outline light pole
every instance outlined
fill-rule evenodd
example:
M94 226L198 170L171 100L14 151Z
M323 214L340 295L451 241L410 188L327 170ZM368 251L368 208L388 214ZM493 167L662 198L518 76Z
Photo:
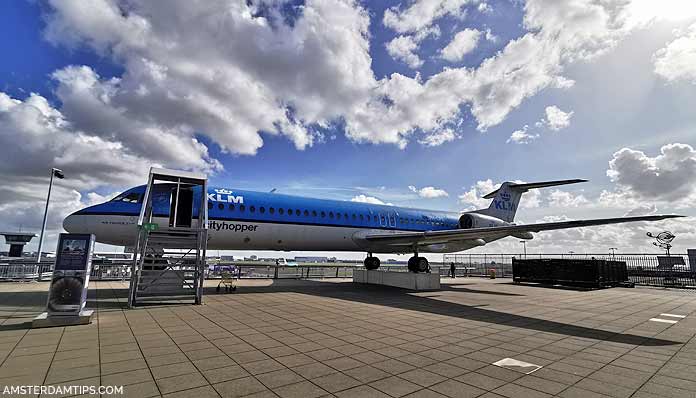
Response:
M64 177L62 170L56 168L52 168L51 173L48 192L45 209L40 237L39 242L37 256L37 263L40 263L41 258L41 254L43 246L43 241L47 220L47 216L52 186L54 176L59 179L63 179Z
M614 247L610 247L609 250L611 251L612 259L613 260L615 260L615 250L618 250L618 248Z
M527 241L523 240L518 241L523 244L524 250L524 258L526 259L527 252L526 249L526 242Z

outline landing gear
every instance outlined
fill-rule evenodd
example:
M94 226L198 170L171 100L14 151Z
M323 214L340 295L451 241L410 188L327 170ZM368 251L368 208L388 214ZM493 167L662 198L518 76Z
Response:
M408 270L415 273L424 272L430 272L430 267L427 258L423 257L419 257L417 251L414 246L414 256L408 259Z
M380 267L380 259L371 255L371 253L368 253L368 258L367 256L364 260L364 265L366 269L370 270L374 270Z

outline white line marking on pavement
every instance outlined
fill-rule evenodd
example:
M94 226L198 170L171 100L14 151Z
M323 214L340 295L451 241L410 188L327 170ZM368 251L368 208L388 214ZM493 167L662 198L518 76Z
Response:
M670 314L664 313L663 313L659 315L662 316L672 317L679 318L684 318L687 316L683 315Z
M678 322L679 321L671 320L656 318L651 318L650 321L660 322L664 323L668 323L673 324Z
M513 370L519 370L523 373L530 374L542 368L542 366L525 362L523 361L516 360L512 358L505 358L493 363L493 365ZM514 368L522 368L522 370L516 369ZM527 368L528 371L525 371L525 368Z

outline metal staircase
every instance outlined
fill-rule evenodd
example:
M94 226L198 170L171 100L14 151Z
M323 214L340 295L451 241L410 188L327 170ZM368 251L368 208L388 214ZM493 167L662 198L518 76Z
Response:
M156 168L151 168L138 222L138 235L135 243L128 303L130 308L146 301L192 300L196 304L201 304L208 233L207 194L207 177L201 174ZM197 202L193 196L196 191L200 192L200 198ZM153 198L157 199L157 207L153 205ZM193 204L197 204L198 210L194 211ZM166 207L162 208L164 199Z

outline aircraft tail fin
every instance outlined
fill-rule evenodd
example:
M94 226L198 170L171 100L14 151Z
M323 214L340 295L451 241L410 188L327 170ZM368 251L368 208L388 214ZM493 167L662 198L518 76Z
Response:
M524 183L504 182L501 187L482 197L488 199L493 199L489 207L486 209L477 210L476 212L498 218L507 222L513 222L519 202L523 193L531 189L541 188L586 182L588 180L580 179L563 180L549 181L530 183Z

